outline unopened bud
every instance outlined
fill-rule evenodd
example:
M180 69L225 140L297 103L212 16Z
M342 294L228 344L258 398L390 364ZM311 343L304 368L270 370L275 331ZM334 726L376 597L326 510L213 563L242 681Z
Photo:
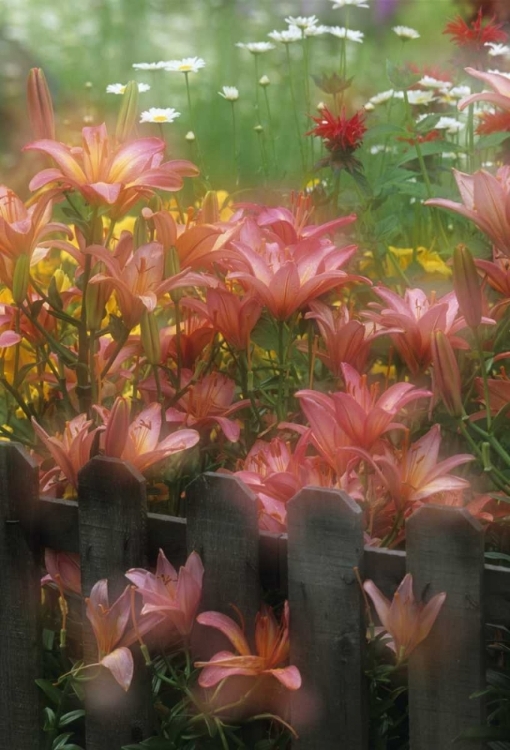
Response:
M462 416L463 412L463 407L461 395L461 380L460 373L455 355L449 339L443 331L437 330L432 333L431 348L434 373L434 385L442 400L449 414L457 418Z
M254 131L258 134L260 134L263 132L263 128L262 125L259 124L253 127Z
M148 240L147 224L143 216L138 216L135 221L133 235L133 252L143 245L147 244Z
M270 85L270 80L267 75L263 75L259 80L259 85L263 87L266 87Z
M41 68L32 68L29 73L27 84L27 92L28 114L32 130L36 139L55 139L55 127L53 106L51 96L44 73Z
M468 248L463 245L459 245L454 249L453 256L453 284L456 296L459 304L459 308L467 323L471 328L475 328L479 326L482 316L482 295L480 281L476 267L472 256Z
M105 307L110 291L109 284L101 283L102 284L88 283L85 295L86 303L86 326L89 331L96 331L100 329L102 321L105 315Z
M219 206L217 192L213 190L209 190L204 197L201 209L201 218L203 223L209 223L211 224L219 221L220 217Z
M142 345L148 361L152 365L159 365L161 358L161 350L158 325L155 317L152 312L145 310L140 321L141 333L141 337Z
M165 253L165 279L170 278L176 275L180 272L180 261L178 253L176 248L172 245Z
M185 139L189 142L194 142L196 138L194 132L192 131L188 131L185 136Z
M321 101L316 105L316 109L319 111L326 109L326 104L322 101Z
M104 451L106 456L121 458L123 452L127 441L130 418L130 405L128 400L123 397L118 397L115 401L111 410L104 436Z
M27 294L30 277L30 257L26 254L21 254L17 259L14 267L12 293L13 299L16 304L21 304L25 299Z
M119 142L125 142L130 136L138 118L138 99L139 93L138 84L134 81L130 81L126 86L122 99L122 103L117 122L116 133L116 137Z

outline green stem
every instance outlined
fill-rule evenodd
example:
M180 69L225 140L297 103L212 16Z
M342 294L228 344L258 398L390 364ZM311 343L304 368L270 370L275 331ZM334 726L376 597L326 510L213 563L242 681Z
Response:
M267 86L264 86L264 95L269 125L270 133L271 146L273 158L275 173L277 173L278 166L277 161L276 149L275 134L272 116L270 107L268 94L267 90Z
M232 127L232 135L233 157L235 176L235 187L238 188L240 181L240 176L239 155L237 141L237 130L236 126L235 105L235 101L231 101Z
M478 327L473 331L476 342L477 353L481 368L484 396L486 407L486 416L487 430L490 434L492 421L490 410L490 395L488 381L488 377L485 364L485 360Z
M303 173L303 177L306 178L306 163L303 148L302 137L296 98L293 79L291 58L289 44L285 44L289 79L289 86L295 122L298 144L301 160Z

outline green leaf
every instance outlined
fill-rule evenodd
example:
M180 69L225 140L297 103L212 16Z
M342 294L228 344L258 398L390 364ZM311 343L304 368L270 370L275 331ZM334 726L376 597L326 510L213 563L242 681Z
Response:
M450 151L463 151L462 147L449 141L439 140L432 141L420 144L420 151L424 157ZM401 165L417 159L417 154L415 148L411 147L397 162L396 165L401 167Z
M56 715L54 711L48 707L43 708L44 722L43 731L50 731L55 728L56 722Z
M61 750L64 748L68 748L67 744L67 740L72 736L72 733L66 733L58 736L54 739L52 746L52 750Z
M504 553L498 552L485 552L485 558L489 560L501 560L510 563L510 555ZM509 512L510 514L510 509Z
M421 75L413 73L406 65L398 65L387 59L386 64L386 70L387 76L391 84L398 90L407 89L419 82Z
M500 727L483 727L483 726L465 730L464 732L457 736L453 742L454 744L462 741L475 744L478 744L480 740L510 740L510 728Z
M477 149L488 149L493 148L498 146L506 140L510 138L510 132L499 132L486 135L480 136L476 142L475 147Z
M37 679L35 682L37 686L41 689L50 700L57 705L59 705L62 697L62 691L56 687L48 680L41 679Z
M71 723L84 716L85 716L85 711L82 709L78 709L67 713L62 716L59 722L59 728L66 726Z

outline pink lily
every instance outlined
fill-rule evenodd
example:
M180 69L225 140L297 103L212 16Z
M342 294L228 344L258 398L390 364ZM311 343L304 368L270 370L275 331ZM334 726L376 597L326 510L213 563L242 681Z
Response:
M505 166L498 169L495 176L483 170L478 171L471 175L453 170L454 175L462 198L462 203L440 198L427 200L425 204L449 209L471 220L481 231L485 233L501 252L510 255L510 197L510 167Z
M166 410L166 420L170 423L176 423L198 428L216 423L219 425L225 436L230 442L238 442L240 434L240 424L228 418L235 412L249 405L249 400L245 399L232 404L235 395L236 385L234 381L218 372L214 372L205 376L191 385L177 403L177 408L173 407ZM181 388L186 387L192 379L193 375L192 371L184 371L181 375Z
M65 592L81 595L81 577L80 556L74 553L60 552L45 548L45 567L48 574L41 579L41 585L49 584L53 584L60 588Z
M446 593L442 592L434 596L427 604L417 603L414 597L412 575L408 573L404 578L394 595L392 603L385 597L371 580L364 581L363 587L371 599L384 629L391 636L391 640L387 644L396 654L398 664L407 659L412 652L428 635L446 598Z
M97 433L103 431L104 427L98 427L90 431L92 420L88 420L86 414L81 414L67 422L62 437L50 436L32 417L32 425L36 434L49 452L62 473L70 484L76 489L78 485L78 472L90 459L90 452Z
M198 176L198 169L190 161L178 160L163 163L165 144L163 140L156 138L143 138L124 144L116 144L108 136L105 124L82 128L82 146L71 148L55 140L43 139L28 144L23 150L32 150L47 154L56 162L57 167L43 170L32 179L29 186L32 191L48 185L54 186L61 192L73 188L79 191L90 204L111 206L110 217L116 218L125 214L140 198L153 196L155 190L176 191L183 186L182 176Z
M501 108L506 111L510 111L510 81L505 75L498 73L492 73L481 71L470 67L465 68L467 73L491 86L494 91L490 92L485 91L467 96L460 100L458 104L458 109L462 111L464 109L474 102L483 101L488 102Z
M105 446L114 446L113 452L115 456L129 462L142 473L154 464L182 451L193 447L199 440L199 435L196 430L186 429L176 431L159 441L162 421L160 404L154 402L142 411L126 430L125 410L118 408L119 398L111 412L102 407L95 407L106 425L105 438Z
M202 583L204 570L200 557L196 552L192 552L188 558L185 565L177 572L167 559L164 553L160 548L155 575L143 569L133 568L126 573L126 577L135 585L143 600L144 605L141 612L141 616L158 614L178 632L181 638L187 640L191 634L202 593Z
M257 677L261 675L271 675L289 690L298 690L301 685L301 675L295 666L281 666L288 658L290 649L289 634L289 613L288 602L285 604L281 622L279 626L272 611L266 606L257 614L255 628L255 637L256 655L252 653L242 629L229 617L220 613L211 611L202 613L197 617L197 623L218 629L227 637L237 652L223 651L217 653L207 662L196 662L195 667L204 668L199 678L199 685L204 688L213 687L230 676L241 675Z

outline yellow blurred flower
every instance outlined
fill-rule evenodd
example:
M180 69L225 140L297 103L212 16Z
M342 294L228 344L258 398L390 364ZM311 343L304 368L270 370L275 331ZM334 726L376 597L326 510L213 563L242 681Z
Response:
M416 260L427 274L432 274L447 278L451 276L452 272L437 252L420 245L416 250ZM397 248L393 246L389 246L388 250L390 251L397 261L399 266L402 270L406 270L413 260L414 248ZM391 260L387 259L387 271L390 275L393 270Z

